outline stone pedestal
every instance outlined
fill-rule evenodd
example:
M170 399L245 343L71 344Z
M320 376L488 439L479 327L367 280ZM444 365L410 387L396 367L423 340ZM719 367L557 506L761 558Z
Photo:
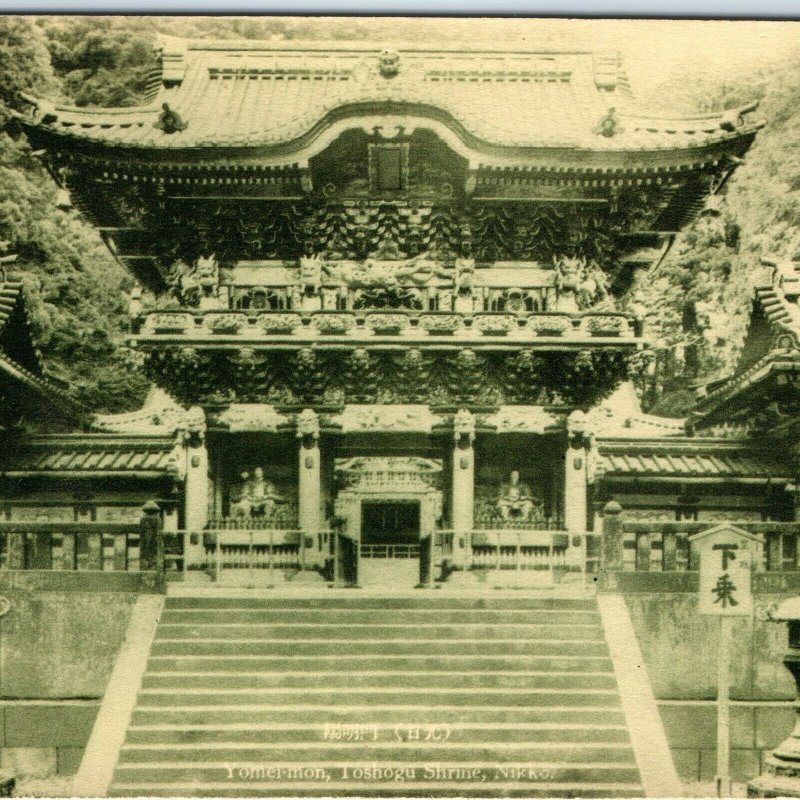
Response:
M454 421L454 447L452 461L452 479L451 522L454 532L452 558L453 566L467 570L471 565L471 534L474 524L474 474L475 470L474 453L475 424L473 415L465 410L460 410Z
M788 644L789 648L784 658L784 664L794 678L798 692L798 699L795 704L796 719L793 731L764 761L763 774L749 782L747 792L749 797L800 797L800 596L785 601L769 617L774 621L787 621L789 626Z
M624 561L624 536L622 520L622 506L617 502L612 500L605 505L602 512L601 576L601 588L614 589L616 585L615 573L622 570Z

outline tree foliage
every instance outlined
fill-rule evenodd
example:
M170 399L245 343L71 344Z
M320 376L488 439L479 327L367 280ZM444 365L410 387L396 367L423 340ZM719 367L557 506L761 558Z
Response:
M24 282L33 334L49 371L74 383L77 398L93 409L119 410L139 404L146 385L132 355L124 346L124 327L127 314L124 294L132 281L110 255L95 231L82 220L76 211L56 209L56 187L22 136L11 135L9 126L0 133L0 239L8 241L10 250L19 256L17 267ZM8 120L21 92L55 92L59 85L51 67L43 33L30 19L15 17L1 17L0 30L0 118Z

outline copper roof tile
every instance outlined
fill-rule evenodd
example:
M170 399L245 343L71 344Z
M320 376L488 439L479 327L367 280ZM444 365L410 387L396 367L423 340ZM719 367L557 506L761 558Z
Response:
M175 442L169 437L154 437L150 440L134 439L97 434L79 437L43 437L24 447L0 453L0 473L33 472L62 473L66 474L103 472L110 474L143 473L161 474L172 471L171 458Z
M657 452L650 443L646 450L634 443L599 443L598 474L611 477L626 476L646 477L727 478L786 479L794 472L789 467L768 453L747 447L735 448L725 445L718 447L699 444L695 446L684 443L677 449L673 442L664 441Z
M707 141L737 138L743 131L722 131L719 117L695 119L653 119L636 112L625 93L598 81L598 63L592 53L561 53L544 56L539 53L462 53L413 50L399 51L399 74L387 80L379 71L379 51L294 51L289 58L282 49L264 47L248 52L199 46L186 51L184 79L176 88L163 88L150 105L132 109L97 109L54 107L59 124L42 126L88 139L168 149L246 143L254 146L285 143L303 137L334 108L391 101L423 115L426 107L440 109L468 133L487 143L514 147L577 147L600 151L636 149L687 148ZM164 101L186 121L187 129L169 134L155 127ZM621 130L610 138L598 135L597 127L612 105L618 112Z

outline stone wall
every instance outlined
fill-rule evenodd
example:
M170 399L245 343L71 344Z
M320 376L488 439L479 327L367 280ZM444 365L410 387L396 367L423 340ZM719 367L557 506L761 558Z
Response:
M118 651L123 641L135 601L145 576L126 573L75 573L9 572L0 575L0 595L11 603L10 611L0 619L0 766L19 776L39 777L52 774L72 774L78 767Z
M53 775L72 775L77 771L99 707L100 700L20 701L0 700L0 767L17 776L32 777L45 777Z
M686 781L712 781L716 773L716 703L712 701L670 701L658 703L661 717L679 776ZM731 705L731 775L734 782L745 782L760 773L764 757L786 737L793 727L795 715L792 702L746 702L738 701Z
M679 774L685 780L711 780L716 768L716 699L718 619L698 615L697 573L617 573L618 589L623 593L634 625ZM783 580L783 588L768 573L756 576L754 601L755 609L754 619L735 620L733 627L734 646L732 658L731 761L734 780L746 780L758 774L764 754L781 742L793 728L794 683L782 662L787 646L787 626L767 620L769 606L797 592L795 575Z

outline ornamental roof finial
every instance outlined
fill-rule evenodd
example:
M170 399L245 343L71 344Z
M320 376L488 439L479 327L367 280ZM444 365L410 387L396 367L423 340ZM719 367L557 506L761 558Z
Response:
M189 126L177 112L171 109L168 103L164 102L162 105L162 110L154 127L158 128L167 134L183 131Z

